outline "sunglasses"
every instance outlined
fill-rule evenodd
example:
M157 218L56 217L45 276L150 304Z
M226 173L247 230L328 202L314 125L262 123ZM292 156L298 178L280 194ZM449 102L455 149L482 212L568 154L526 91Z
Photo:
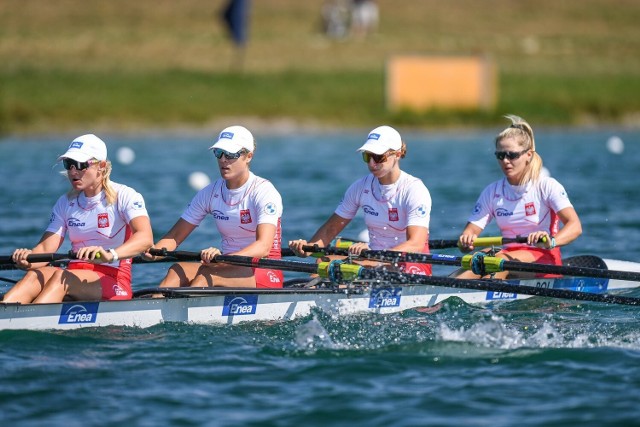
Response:
M515 160L522 156L524 154L529 151L529 149L525 149L525 150L519 152L505 151L495 151L494 154L497 159L501 161L505 159L506 158L510 160Z
M247 153L247 149L242 149L239 151L235 153L231 153L225 150L218 148L214 148L213 151L214 156L218 159L220 159L224 156L228 160L238 159L238 158Z
M93 164L98 163L98 161L92 160L91 160L84 162L79 162L75 160L68 158L64 158L62 162L63 162L63 166L66 171L71 170L72 167L79 171L84 171L88 168Z
M370 152L364 151L363 153L362 151L362 156L365 163L369 163L370 160L372 160L376 163L382 163L386 161L390 155L397 153L396 151L389 151L383 154L377 155L379 154L374 154Z

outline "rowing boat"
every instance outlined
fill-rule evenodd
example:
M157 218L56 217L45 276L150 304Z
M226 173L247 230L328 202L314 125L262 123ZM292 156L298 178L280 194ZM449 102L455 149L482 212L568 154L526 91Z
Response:
M589 277L566 277L504 281L492 280L463 281L448 277L431 277L431 284L404 283L376 280L354 281L346 287L339 287L317 280L310 282L305 278L292 279L281 289L197 288L147 288L136 291L133 299L126 301L82 301L51 304L0 304L0 330L15 329L45 330L52 329L72 329L86 327L122 326L145 328L165 322L177 322L230 325L250 321L283 321L308 316L317 309L334 316L368 313L388 314L419 307L432 307L451 297L457 297L470 304L483 304L527 298L533 295L640 305L640 299L613 295L610 291L634 288L640 285L639 281ZM619 271L640 272L640 263L599 258L592 256L568 258L565 262L574 265L597 262L600 268ZM165 298L152 298L161 292Z

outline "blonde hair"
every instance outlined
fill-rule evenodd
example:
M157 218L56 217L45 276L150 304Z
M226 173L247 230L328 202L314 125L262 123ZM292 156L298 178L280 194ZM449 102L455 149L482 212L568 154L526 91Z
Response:
M117 197L117 193L111 184L110 176L112 169L112 164L110 160L105 160L105 166L102 172L102 190L105 194L105 198L107 205L111 205L115 204ZM79 195L79 191L72 189L67 193L67 197L70 199Z
M404 141L400 141L402 142L401 147L399 151L401 152L401 158L405 158L407 151L406 143Z
M533 131L531 127L525 120L518 116L512 115L506 115L505 118L511 120L512 124L496 136L495 143L496 145L504 139L511 138L515 139L522 150L530 150L534 153L530 162L526 165L525 170L518 184L523 185L529 182L538 180L542 169L543 163L542 159L535 149L535 141Z

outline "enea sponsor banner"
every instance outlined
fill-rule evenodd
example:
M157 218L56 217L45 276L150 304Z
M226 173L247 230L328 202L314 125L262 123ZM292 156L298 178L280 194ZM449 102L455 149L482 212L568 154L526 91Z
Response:
M369 308L377 308L396 307L400 306L402 287L383 287L381 288L372 289L369 302Z
M63 303L58 324L91 324L96 322L99 304L99 302L94 302L90 303Z
M225 316L252 315L256 313L256 309L258 304L258 295L235 295L230 296L226 296L224 302L222 315Z

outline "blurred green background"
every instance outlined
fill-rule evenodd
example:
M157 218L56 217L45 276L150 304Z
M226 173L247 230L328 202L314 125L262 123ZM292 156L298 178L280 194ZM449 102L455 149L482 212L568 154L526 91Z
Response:
M322 31L322 0L252 0L249 15L249 38L243 53L232 43L220 14L227 1L219 0L1 0L0 5L0 132L9 133L58 131L79 128L127 130L184 126L205 127L235 119L309 126L373 126L381 123L428 128L490 125L503 122L502 114L515 112L536 125L640 125L640 0L378 0L380 19L377 31L368 37L328 38ZM384 107L384 62L393 54L485 54L495 61L499 72L498 106L492 111L461 111L389 112Z

